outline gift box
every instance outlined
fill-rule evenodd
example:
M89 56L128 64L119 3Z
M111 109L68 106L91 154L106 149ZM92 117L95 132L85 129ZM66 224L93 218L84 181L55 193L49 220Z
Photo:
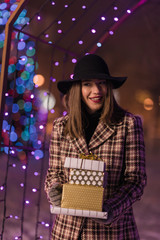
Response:
M50 205L50 212L53 214L59 214L75 216L85 217L92 218L96 218L105 219L105 221L108 217L108 212L93 211L89 210L72 209L68 208L64 208L56 206Z
M104 191L103 187L98 187L85 185L85 186L73 184L63 184L63 191L62 196L61 207L64 208L78 209L85 210L102 211L103 195L103 191Z
M83 185L91 185L96 186L103 187L103 185L104 173L100 171L84 170L86 169L80 170L82 169L71 169L70 171L69 182L70 184Z
M79 158L74 158L66 157L64 167L70 169L69 182L63 185L61 205L62 206L58 207L52 206L51 212L57 214L64 214L76 216L80 216L107 219L107 212L102 212L103 200L103 194L104 190L103 186L104 176L104 162L97 158L97 156L91 154L86 156L86 155L81 154Z

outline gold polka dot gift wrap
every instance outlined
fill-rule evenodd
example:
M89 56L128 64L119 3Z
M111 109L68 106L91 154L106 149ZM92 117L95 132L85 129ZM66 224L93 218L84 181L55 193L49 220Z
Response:
M99 187L84 185L85 186L73 184L63 184L63 189L61 205L62 208L81 209L83 210L102 211L103 195L103 191L104 191L103 187Z

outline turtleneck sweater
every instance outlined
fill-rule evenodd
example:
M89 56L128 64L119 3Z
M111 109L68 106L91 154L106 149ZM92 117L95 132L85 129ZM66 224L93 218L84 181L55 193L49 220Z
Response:
M92 114L87 113L86 116L84 131L85 131L85 137L87 144L88 145L91 138L99 122L100 117L101 115L101 111L98 111Z

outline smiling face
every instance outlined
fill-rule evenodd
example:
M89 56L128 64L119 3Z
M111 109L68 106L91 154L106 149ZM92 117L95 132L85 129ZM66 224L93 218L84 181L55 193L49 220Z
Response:
M82 90L81 88L82 94L82 99L85 104L86 104L87 110L90 114L94 113L102 108L103 105L107 94L107 87L106 80L94 79L90 79L92 80L83 80L82 83Z

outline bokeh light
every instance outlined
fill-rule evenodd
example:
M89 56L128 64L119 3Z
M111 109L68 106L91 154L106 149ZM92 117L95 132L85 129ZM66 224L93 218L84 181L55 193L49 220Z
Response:
M43 85L45 81L45 80L44 76L40 74L36 74L33 78L33 82L39 87Z
M146 98L144 101L144 109L148 111L152 110L154 105L154 103L152 99L150 98Z

